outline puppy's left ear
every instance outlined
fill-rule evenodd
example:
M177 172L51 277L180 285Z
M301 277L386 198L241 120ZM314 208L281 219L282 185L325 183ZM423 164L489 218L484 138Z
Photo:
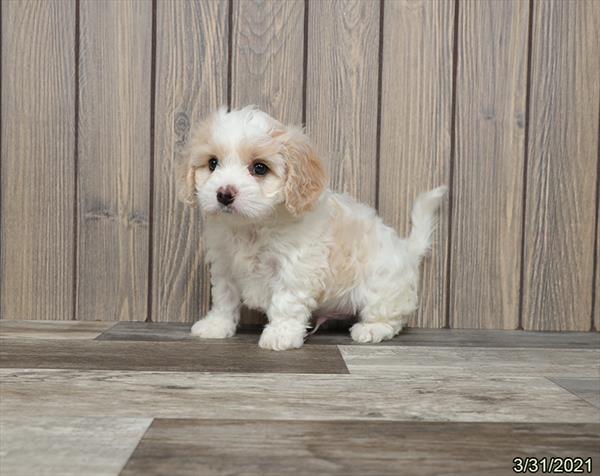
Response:
M287 170L287 176L284 191L286 208L295 216L311 210L315 207L319 197L325 189L327 180L324 168L307 136L298 128L290 128L275 135L283 144L283 154L286 160Z

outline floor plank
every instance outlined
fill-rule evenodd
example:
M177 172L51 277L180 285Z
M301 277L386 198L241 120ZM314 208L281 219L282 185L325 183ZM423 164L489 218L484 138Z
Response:
M486 376L492 375L496 377L505 376L523 377L568 375L574 377L600 378L600 350L586 349L577 350L567 349L520 349L417 347L412 348L376 346L339 346L350 373L355 374L386 376L400 376L407 373L422 372L430 375L463 376L473 375Z
M593 348L600 349L600 333L588 332L539 332L479 330L423 329L409 328L392 340L381 344L387 346L435 346L452 347L547 348ZM97 340L165 341L176 340L190 340L194 339L189 333L191 324L175 323L120 322L98 336ZM358 345L351 340L347 331L340 330L333 332L320 330L308 339L307 344L332 345ZM261 327L242 327L234 337L226 342L257 343ZM205 342L208 343L220 343L219 339Z
M600 423L600 412L596 408L543 377L484 377L428 376L422 372L399 376L394 379L355 375L195 373L54 370L2 369L0 373L0 414L7 416L28 415L80 416L99 415L180 418L266 419L305 420L357 420L511 422L539 422Z
M116 322L86 321L18 321L0 320L0 339L7 338L48 339L84 339L88 340L93 339L101 335L104 331L109 330Z
M208 344L203 340L197 340L185 342L146 342L86 341L28 340L6 339L0 349L0 368L33 368L56 369L161 371L285 373L313 373L336 374L348 372L338 349L334 346L317 346L284 352L276 352L262 349L255 345L230 343Z
M232 474L285 476L324 474L357 475L361 476L410 474L429 475L505 475L511 473L513 457L523 455L575 457L599 457L600 424L540 424L393 422L249 421L174 419L159 419L154 421L122 472L122 476L176 474L181 475L215 475Z
M550 380L593 405L600 408L600 379L596 378L584 378L562 377L552 377Z
M77 417L61 417L47 416L31 418L20 416L3 416L0 422L0 474L15 476L47 475L76 476L117 476L125 464L151 422L150 418Z
M97 337L97 340L104 340L119 341L123 340L130 341L168 341L193 340L190 331L192 324L188 323L158 322L118 322L115 326ZM210 340L210 342L219 342L219 340ZM236 343L240 340L235 338Z

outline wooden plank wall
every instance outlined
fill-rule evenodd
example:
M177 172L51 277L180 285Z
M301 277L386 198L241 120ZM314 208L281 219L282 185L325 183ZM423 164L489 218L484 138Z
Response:
M453 68L454 30L456 7L455 2L432 2L425 0L417 2L388 2L384 5L381 82L381 103L378 207L384 220L395 227L402 235L409 234L410 228L409 218L413 201L419 193L442 184L449 184L452 144ZM447 320L447 302L449 207L446 206L440 216L439 225L433 236L435 243L430 258L424 261L421 283L421 303L413 324L423 327L445 327Z
M75 51L76 45L76 0L49 2L28 1L2 2L1 99L1 126L0 271L0 306L2 318L68 320L73 318L73 287L75 276L74 230L75 196L76 99L77 95Z
M532 28L530 105L524 257L523 308L522 320L524 329L589 330L593 295L586 291L593 286L594 265L595 202L598 184L596 175L598 160L598 105L600 94L600 3L595 0L584 0L576 2L541 2L534 5Z
M149 209L149 172L151 100L152 18L151 4L147 2L117 2L102 0L80 0L79 83L77 205L77 235L76 314L79 319L99 320L106 314L117 320L144 320L147 314L147 289Z
M460 2L458 15L456 55L455 152L453 158L452 244L450 274L450 326L455 327L490 327L516 329L519 318L519 278L521 259L524 149L527 71L527 49L523 48L528 38L528 2L508 2L504 0L493 0L486 2Z
M287 123L304 124L326 163L332 186L378 208L385 221L404 234L408 233L410 206L418 193L446 182L450 187L450 197L443 209L432 253L423 266L421 305L411 325L435 327L547 330L600 329L599 123L600 119L600 2L593 0L479 0L290 0L26 0L2 3L1 14L0 312L3 319L95 319L193 322L210 306L210 280L202 249L202 219L197 210L185 208L176 199L173 168L194 124L221 104L237 107L253 103ZM246 322L259 322L261 318L248 312Z
M154 114L152 126L154 150L148 161L152 170L153 180L149 185L152 202L151 245L152 256L149 265L149 285L148 289L150 308L147 319L157 321L194 321L207 310L209 302L209 277L201 246L201 219L198 210L183 206L177 199L174 177L176 160L188 140L191 126L209 112L227 102L229 13L227 0L209 2L195 0L191 1L161 1L155 3L155 21Z

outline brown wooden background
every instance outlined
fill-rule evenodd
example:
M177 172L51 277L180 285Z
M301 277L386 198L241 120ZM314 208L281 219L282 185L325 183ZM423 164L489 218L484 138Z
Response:
M431 327L572 330L600 329L600 264L598 205L600 86L600 0L247 1L243 0L4 0L1 9L1 135L0 308L4 319L74 319L194 321L206 307L209 287L200 244L201 217L177 203L172 168L193 123L223 103L236 107L253 103L285 121L304 124L328 162L332 186L376 206L387 221L404 234L409 230L408 212L416 193L446 182L451 187L450 201L445 206L431 259L424 264L422 305L412 324Z

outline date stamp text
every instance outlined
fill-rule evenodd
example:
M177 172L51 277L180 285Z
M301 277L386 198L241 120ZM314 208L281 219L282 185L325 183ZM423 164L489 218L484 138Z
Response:
M533 474L537 473L548 474L548 473L557 474L561 473L568 474L588 474L592 472L592 461L591 457L586 458L578 457L545 457L541 458L529 457L517 457L513 459L513 472L519 474L524 474L529 473Z

